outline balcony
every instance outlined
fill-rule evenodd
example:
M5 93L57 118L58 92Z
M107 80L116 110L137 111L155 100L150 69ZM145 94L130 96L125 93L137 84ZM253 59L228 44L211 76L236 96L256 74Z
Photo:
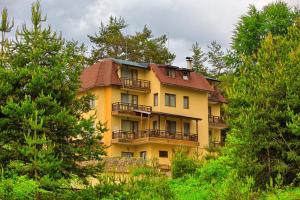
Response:
M128 103L117 102L112 104L112 113L118 115L134 115L147 114L151 114L152 108L151 106L139 105Z
M150 92L150 81L146 80L138 79L125 78L121 78L122 85L122 89L137 91L144 92L142 93L146 93Z
M215 128L221 128L219 129L227 128L227 125L223 116L217 116L209 115L208 118L209 126Z
M225 145L225 143L221 141L211 141L209 145L211 147L215 148L224 147Z
M135 145L147 143L169 144L176 145L194 146L198 145L198 135L196 134L189 134L185 135L181 132L171 133L167 131L163 130L155 130L151 129L149 130L145 130L134 132L122 131L124 130L113 131L112 134L113 143L127 144L131 144Z

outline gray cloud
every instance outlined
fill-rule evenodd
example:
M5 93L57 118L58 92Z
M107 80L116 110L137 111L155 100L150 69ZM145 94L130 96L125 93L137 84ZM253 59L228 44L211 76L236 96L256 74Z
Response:
M92 35L97 31L101 21L107 22L109 15L119 16L123 17L129 25L127 29L127 33L133 33L142 29L145 24L152 30L155 36L163 34L169 35L169 49L177 55L174 65L184 65L184 57L191 54L191 45L197 41L205 49L212 40L216 40L221 43L224 48L230 47L230 39L234 26L237 22L240 16L246 12L250 3L260 8L276 0L219 0L152 0L83 0L45 0L41 2L44 14L47 14L48 23L52 25L53 29L61 33L68 39L74 39L84 43L90 47L91 45L87 37L88 34ZM30 18L30 11L33 0L0 0L0 8L7 7L10 15L14 18L16 26L25 23L29 24ZM299 6L299 0L288 0L289 6Z

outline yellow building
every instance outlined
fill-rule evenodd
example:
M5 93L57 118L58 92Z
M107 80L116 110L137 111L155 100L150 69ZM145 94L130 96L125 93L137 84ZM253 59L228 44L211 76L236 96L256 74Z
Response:
M82 85L79 95L89 91L95 95L95 101L91 102L94 108L88 115L95 114L97 121L105 122L108 129L104 134L103 141L107 147L107 156L112 157L140 157L148 160L157 159L161 165L170 166L173 153L177 148L183 147L187 149L190 154L197 153L202 156L205 149L211 144L215 145L221 143L221 129L226 127L220 112L221 105L225 102L225 98L221 96L216 88L218 81L196 74L190 67L182 68L168 65L148 64L139 63L116 59L104 59L85 69L81 76Z

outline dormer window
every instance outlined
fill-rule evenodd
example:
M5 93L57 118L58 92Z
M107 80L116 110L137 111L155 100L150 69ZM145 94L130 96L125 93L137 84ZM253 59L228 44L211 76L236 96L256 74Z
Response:
M121 72L121 77L124 79L132 79L136 80L137 78L137 74L138 74L137 70L128 68L126 67L122 67Z
M175 69L171 68L167 68L166 70L166 74L168 77L175 78L176 77L175 74Z
M185 80L189 80L190 73L188 72L190 71L182 71L182 78Z

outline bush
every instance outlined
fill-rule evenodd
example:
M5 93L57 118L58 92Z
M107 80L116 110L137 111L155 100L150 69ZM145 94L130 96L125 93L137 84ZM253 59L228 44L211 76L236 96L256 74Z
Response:
M177 151L176 151L174 156L172 160L171 170L173 179L174 178L179 178L189 174L194 174L198 166L197 162L194 160L188 157L187 152L184 150L179 150Z
M43 191L39 188L39 184L35 181L27 178L27 176L15 176L11 178L4 178L4 176L0 177L0 199L5 199L9 200L10 199L27 200L31 200L36 199L36 196Z

